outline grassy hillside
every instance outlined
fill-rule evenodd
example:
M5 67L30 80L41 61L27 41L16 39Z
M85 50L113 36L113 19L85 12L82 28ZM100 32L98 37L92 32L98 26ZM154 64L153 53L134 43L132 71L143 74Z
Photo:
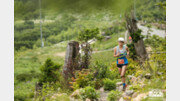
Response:
M51 58L54 61L60 64L63 64L64 62L64 57L65 53L64 53L66 48L67 42L63 42L52 46L46 47L42 48L44 49L38 48L34 49L22 50L17 52L17 51L15 52L14 61L14 87L15 101L17 101L32 100L34 94L35 86L35 82L38 82L38 79L40 75L40 68L41 66L47 58Z
M114 0L111 5L107 4L108 2L92 0L94 2L78 0L78 3L72 1L62 0L62 4L72 3L71 5L63 6L58 5L59 1L55 4L55 2L50 2L50 0L46 0L47 2L42 3L43 7L42 14L43 21L42 26L44 46L46 47L41 48L39 16L39 6L37 0L15 0L15 12L14 35L14 47L15 51L14 56L14 95L15 101L33 101L35 94L35 84L45 78L42 88L42 93L38 96L37 101L42 100L45 96L47 101L53 101L51 100L60 101L65 98L65 101L70 101L71 96L75 90L83 89L85 93L82 92L76 96L79 101L86 97L94 98L98 97L98 93L102 87L110 89L108 97L108 99L114 99L118 96L123 97L123 92L116 92L114 88L116 88L116 83L121 81L116 65L116 58L113 57L113 50L105 51L101 50L111 49L118 45L117 40L120 37L124 37L125 30L125 23L123 22L124 12L126 8L134 3L128 0L121 2L124 0ZM147 60L143 66L141 66L139 61L128 58L129 62L126 74L127 78L128 90L132 90L139 94L148 92L153 89L166 90L166 53L161 54L150 54L149 65L148 65ZM63 68L67 43L72 40L78 41L77 37L83 29L94 29L98 28L100 32L98 36L108 36L112 38L105 40L98 40L93 44L91 46L94 52L91 57L89 69L78 71L74 71L75 78L70 78L67 80L62 79L62 68ZM157 22L158 23L165 23L165 0L148 0L136 0L136 9L137 19L149 23ZM162 52L166 51L166 39L156 36L152 36L144 41L145 45L150 50L156 53L158 51ZM85 8L81 10L85 5L73 10L71 9L78 6L71 6L73 5L79 5L79 3L91 5L90 8ZM150 65L153 70L149 78L145 78L150 72L148 67ZM70 86L64 83L69 80ZM54 82L46 82L47 78L49 81L54 80ZM67 10L60 12L68 7L71 7ZM131 77L138 79L135 82ZM97 10L96 9L98 5L102 5ZM105 7L109 9L98 10ZM66 86L71 87L71 89L67 89ZM52 8L45 12L49 7ZM143 100L149 100L149 97ZM48 1L49 5L45 6ZM167 92L163 92L164 95ZM53 12L50 13L51 9ZM109 100L114 101L116 100Z

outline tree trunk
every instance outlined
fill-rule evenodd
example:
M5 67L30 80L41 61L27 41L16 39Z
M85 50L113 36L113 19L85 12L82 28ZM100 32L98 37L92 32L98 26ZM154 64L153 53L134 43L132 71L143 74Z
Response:
M142 38L141 38L136 42L134 42L134 40L133 42L137 56L139 57L139 62L140 60L141 65L143 65L146 59L147 60L148 59L148 55L146 51L144 43ZM134 14L132 11L130 15L127 15L126 13L126 28L127 28L129 33L131 34L129 35L133 36L134 33L135 35L138 30L137 24L137 20L135 19ZM147 67L151 72L152 74L153 71L151 67L150 66L150 65L148 61L148 66ZM133 37L132 37L132 41L133 39Z
M71 41L70 43L69 41L66 52L65 61L63 69L63 74L65 79L67 79L71 77L74 77L73 71L78 69L79 67L79 43L75 41Z
M132 11L129 17L126 13L126 26L128 30L128 31L132 37L132 34L134 34L138 31L137 22L134 16L133 12ZM143 40L144 39L139 39L137 42L133 42L135 47L136 54L143 60L146 60L148 55L147 54ZM133 37L132 38L133 40Z

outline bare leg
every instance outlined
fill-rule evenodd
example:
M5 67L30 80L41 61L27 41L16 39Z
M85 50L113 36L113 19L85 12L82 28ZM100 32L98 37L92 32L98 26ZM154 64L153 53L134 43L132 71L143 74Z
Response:
M118 68L119 72L120 76L121 74L122 68Z
M125 83L125 74L127 65L126 67L126 65L122 67L121 75L122 79L122 82Z

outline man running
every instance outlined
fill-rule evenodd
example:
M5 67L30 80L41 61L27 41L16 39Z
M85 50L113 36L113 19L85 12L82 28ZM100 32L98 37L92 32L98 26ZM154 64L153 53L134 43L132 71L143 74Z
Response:
M127 46L125 45L124 44L124 38L120 37L118 40L118 44L120 44L118 46L114 48L114 57L117 57L117 66L119 70L119 74L120 73L123 84L123 91L125 91L127 84L126 86L125 80L125 76L126 68L128 64L128 60L127 60L126 56L129 56L129 51Z

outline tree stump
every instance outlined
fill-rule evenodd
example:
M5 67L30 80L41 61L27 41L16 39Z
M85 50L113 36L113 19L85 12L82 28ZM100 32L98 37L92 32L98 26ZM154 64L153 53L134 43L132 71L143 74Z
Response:
M75 41L70 41L67 46L66 54L65 59L65 61L63 69L63 75L66 80L71 77L74 77L74 75L73 71L78 69L79 67L79 43Z

